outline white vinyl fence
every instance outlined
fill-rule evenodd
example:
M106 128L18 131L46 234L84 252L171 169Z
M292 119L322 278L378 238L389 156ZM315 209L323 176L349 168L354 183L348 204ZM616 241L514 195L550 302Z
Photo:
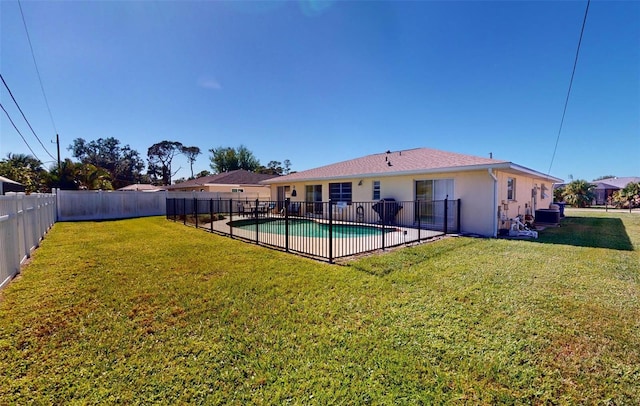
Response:
M56 221L56 196L51 194L35 194L27 195L20 193L0 196L0 254L0 288L6 284L19 272L21 264L31 255L32 250L38 247L43 237Z
M168 197L172 198L201 199L217 199L228 200L232 198L238 199L238 193L198 192L176 192L158 191L154 192L132 191L71 191L59 190L57 194L57 221L93 221L143 217L152 216L166 216L166 201ZM254 196L250 197L255 200Z
M69 191L59 190L58 195L58 221L108 220L162 215L166 215L166 192L114 191Z

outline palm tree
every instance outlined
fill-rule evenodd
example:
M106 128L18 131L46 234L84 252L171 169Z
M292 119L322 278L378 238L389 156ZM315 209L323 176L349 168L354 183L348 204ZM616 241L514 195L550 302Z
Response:
M80 185L78 178L79 169L77 163L75 163L68 158L66 158L60 165L60 169L56 166L50 168L49 186L52 188L59 188L63 190L78 190Z
M42 163L36 158L30 155L24 154L16 154L8 153L6 158L0 161L0 176L4 176L15 181L23 184L27 193L38 192L43 192L45 188L45 179L47 176L46 170L42 168Z
M617 206L627 208L631 208L635 207L640 206L640 182L634 183L635 182L630 182L622 189L613 193L613 201Z
M580 180L575 180L566 185L563 195L564 201L573 206L578 207L585 207L590 206L595 197L594 189L597 186L586 181L587 180Z
M98 189L105 190L113 190L113 187L111 183L111 175L106 169L90 164L78 164L79 179L81 189L98 190Z

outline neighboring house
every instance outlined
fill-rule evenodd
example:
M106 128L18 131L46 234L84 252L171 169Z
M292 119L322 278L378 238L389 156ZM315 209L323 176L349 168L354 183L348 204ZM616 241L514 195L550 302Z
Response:
M371 202L386 198L393 198L399 201L461 199L460 212L461 232L496 237L502 221L520 214L532 213L539 208L548 208L553 201L552 184L562 180L507 161L446 152L427 148L413 149L375 154L267 180L262 183L271 185L271 199L281 201L289 198L293 201L332 201L350 204L354 202ZM413 210L411 205L405 205L405 210Z
M0 195L4 195L9 192L25 192L25 186L20 183L4 177L0 176Z
M150 192L154 192L163 190L163 189L157 186L150 184L133 184L117 189L119 191L135 191Z
M598 205L603 205L607 204L613 193L625 188L630 183L635 183L640 182L640 177L613 177L598 180L589 183L595 186L593 190L596 196L593 204ZM567 187L568 183L558 183L554 185L554 189Z
M209 176L206 176L172 185L163 187L165 190L174 192L179 191L188 191L211 192L218 193L225 197L231 197L239 199L259 199L264 200L269 199L271 194L269 186L260 183L278 176L278 175L261 174L244 170L236 170Z
M623 189L630 183L635 183L640 182L640 177L615 177L611 178L607 178L592 182L595 186L594 191L596 195L595 204L598 205L603 205L607 203L608 199L612 196L614 192Z

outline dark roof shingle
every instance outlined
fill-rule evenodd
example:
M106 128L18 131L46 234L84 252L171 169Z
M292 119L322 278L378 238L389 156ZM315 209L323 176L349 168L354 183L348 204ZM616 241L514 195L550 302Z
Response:
M417 148L408 150L379 153L370 155L299 172L278 178L275 182L286 181L292 181L312 179L326 179L344 177L354 177L368 175L386 175L443 169L453 169L457 168L508 163L507 161L449 152L426 148Z
M165 187L165 189L170 189L202 186L206 184L219 184L242 185L259 185L262 181L277 177L279 175L263 174L242 170L232 171L193 179L183 182Z

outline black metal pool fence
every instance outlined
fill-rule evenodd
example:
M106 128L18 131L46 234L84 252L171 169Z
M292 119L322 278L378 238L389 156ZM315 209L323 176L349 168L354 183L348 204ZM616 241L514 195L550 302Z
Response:
M266 201L257 200L215 199L194 197L190 198L167 198L166 207L167 219L178 221L209 231L303 255L334 262L334 259L416 242L447 234L460 232L460 200L420 201L398 201L387 199L375 202Z

